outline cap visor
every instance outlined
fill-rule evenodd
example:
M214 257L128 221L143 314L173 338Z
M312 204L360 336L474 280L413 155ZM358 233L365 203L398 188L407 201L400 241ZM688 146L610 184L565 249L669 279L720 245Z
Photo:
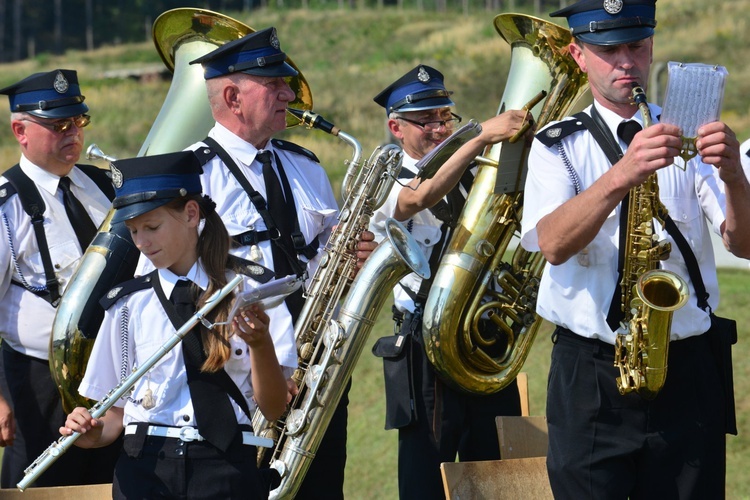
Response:
M53 119L57 119L75 117L88 112L89 110L88 106L84 103L80 103L72 105L41 110L37 109L27 111L28 114L43 118Z
M299 73L292 66L285 62L281 64L277 64L269 66L257 67L243 71L242 72L250 75L270 77L290 77L297 76Z
M654 34L654 28L639 26L630 28L622 28L600 31L592 33L588 32L577 35L577 38L585 43L596 45L617 45L635 42L649 37Z
M171 199L160 199L158 200L152 200L133 204L116 209L111 221L112 224L130 220L151 211L164 205L173 200Z
M414 103L407 104L393 111L398 113L403 112L428 110L453 106L455 105L453 101L445 97L436 97L436 98L420 100Z

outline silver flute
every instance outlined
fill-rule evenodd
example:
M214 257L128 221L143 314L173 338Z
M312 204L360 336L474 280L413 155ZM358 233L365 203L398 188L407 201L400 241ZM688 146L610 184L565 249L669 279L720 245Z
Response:
M212 310L243 281L243 275L238 274L221 289L214 293L202 307L166 342L136 370L124 379L89 410L91 417L97 419L104 415L119 399L127 394L139 379L145 375L162 357L183 340L187 333L193 329L199 322L209 329L215 326L204 317ZM71 435L61 437L50 445L24 472L24 477L17 485L18 490L23 491L29 486L72 446L82 434L74 431Z

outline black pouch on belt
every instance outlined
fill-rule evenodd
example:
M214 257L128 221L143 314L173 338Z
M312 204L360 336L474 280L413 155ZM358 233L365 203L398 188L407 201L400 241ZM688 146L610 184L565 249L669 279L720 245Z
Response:
M724 318L711 314L710 342L714 357L716 361L724 390L725 410L725 432L728 434L737 435L734 391L733 386L732 345L737 342L737 324L735 320Z
M396 334L379 338L372 349L374 355L383 359L384 380L386 401L385 430L402 428L407 426L415 420L411 374L410 359L412 344L409 321L405 321L400 331Z

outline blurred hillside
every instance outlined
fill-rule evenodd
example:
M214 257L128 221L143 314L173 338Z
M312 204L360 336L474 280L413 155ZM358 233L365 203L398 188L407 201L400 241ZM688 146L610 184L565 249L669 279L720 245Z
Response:
M385 138L384 111L371 98L399 76L419 63L431 64L445 73L447 87L455 91L456 113L482 121L495 113L501 100L510 61L510 47L495 31L492 20L499 11L464 14L460 11L440 13L388 7L380 9L339 9L332 5L330 10L276 10L269 8L250 13L230 12L225 13L257 30L272 25L278 29L282 47L302 71L312 90L315 110L360 141L366 155ZM31 73L61 67L76 69L94 121L86 130L86 143L95 142L109 155L124 157L137 154L166 96L171 82L157 77L165 69L151 41L106 47L91 51L71 50L60 56L44 54L25 61L0 65L0 87L18 80ZM750 38L746 13L750 0L733 0L710 4L696 0L660 0L654 63L674 61L719 64L728 67L729 75L722 116L742 138L750 136L750 73L745 57ZM320 132L298 128L288 131L289 138L315 151L329 170L336 185L343 174L345 160L351 157L351 150L338 139ZM12 165L17 159L17 146L9 130L0 135L0 169ZM649 88L649 94L658 98L663 92ZM144 74L153 77L139 79L128 77Z

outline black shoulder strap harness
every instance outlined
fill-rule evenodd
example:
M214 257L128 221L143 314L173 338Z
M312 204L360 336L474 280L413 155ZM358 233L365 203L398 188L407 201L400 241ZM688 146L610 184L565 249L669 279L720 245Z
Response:
M55 274L43 225L46 206L36 185L22 170L18 163L3 174L9 182L4 193L0 194L0 205L4 204L13 194L17 194L24 210L30 217L39 249L45 275L45 288L33 287L25 282L11 281L16 285L24 288L47 301L54 307L58 305L60 297L59 284ZM108 172L91 165L77 165L97 186L106 195L110 201L114 199L115 192ZM15 255L13 257L15 263Z
M268 209L265 199L252 186L242 173L234 160L213 138L207 137L203 141L209 148L200 148L196 153L201 157L204 164L217 154L240 184L261 216L267 227L267 231L259 231L251 230L233 237L234 241L241 246L246 246L269 240L281 248L298 276L304 274L304 267L295 255L302 255L309 259L316 257L319 244L317 235L309 244L305 244L305 240L299 228L299 221L295 212L293 219L295 229L291 237L295 249L289 249L283 242L283 238ZM289 150L298 151L309 158L318 160L312 153L306 154L300 151L308 151L303 148L284 141L273 140L274 144ZM285 192L291 196L291 189L285 174L280 168L281 177ZM275 157L277 164L281 164L280 159L276 153ZM290 145L296 147L291 149Z

